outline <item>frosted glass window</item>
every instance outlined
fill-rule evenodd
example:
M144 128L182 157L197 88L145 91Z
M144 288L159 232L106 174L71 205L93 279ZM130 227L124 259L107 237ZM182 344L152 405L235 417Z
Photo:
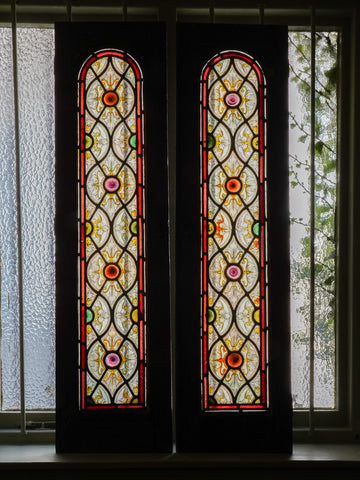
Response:
M54 56L54 33L52 29L17 28L18 58L21 200L20 207L16 203L14 113L14 100L11 28L0 28L0 82L1 88L0 117L0 237L1 259L1 341L0 346L1 368L1 411L20 410L19 313L17 254L17 210L21 209L22 222L24 329L25 378L25 404L27 410L53 409L55 405L55 259L54 218L55 208L54 185L54 74L53 70Z
M292 384L293 406L297 409L307 409L310 405L310 369L314 367L314 408L336 408L336 351L335 327L336 299L336 255L337 251L335 221L336 213L338 114L337 94L338 86L338 32L317 32L316 38L315 79L315 202L315 265L314 366L310 364L310 226L310 116L311 38L309 32L290 32L289 37L289 62L290 66L289 87L289 139L291 244L291 316L292 352Z

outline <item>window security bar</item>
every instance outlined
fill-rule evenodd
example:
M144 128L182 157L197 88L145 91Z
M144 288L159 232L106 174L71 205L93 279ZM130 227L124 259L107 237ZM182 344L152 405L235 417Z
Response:
M315 8L311 6L311 101L311 117L310 122L311 138L310 140L311 144L310 161L311 168L310 189L310 370L309 374L310 386L309 428L309 435L312 436L314 428L313 420L314 408L314 348L315 326L315 64L316 60L315 55L315 34L316 30L315 21Z
M16 0L13 0L11 5L12 11L12 37L13 59L13 72L14 94L15 147L16 167L16 188L17 208L18 262L18 280L19 302L19 322L20 362L20 388L21 410L21 433L25 435L26 431L26 416L25 393L25 374L24 351L24 316L23 293L23 274L22 253L23 249L22 240L22 231L21 227L22 223L21 206L22 205L21 198L20 179L21 175L20 168L20 151L19 128L19 106L18 83L17 54L17 29L16 6Z
M19 283L19 306L20 328L20 363L21 393L21 432L25 434L29 424L26 420L25 389L24 346L23 280L22 263L21 213L20 166L19 123L19 107L17 53L17 8L16 1L13 0L11 4L12 35L13 55L13 72L14 92L15 114L15 136L16 168L16 181L17 203L18 213L17 217L18 231L18 261ZM314 309L315 295L315 262L314 257L315 227L314 214L315 204L314 200L315 190L315 84L315 36L316 32L315 15L315 8L312 6L311 13L311 151L310 155L311 159L311 223L310 231L311 255L311 287L310 294L311 298L310 327L310 373L310 396L309 419L309 434L312 435L314 428L314 340L315 336L314 327L314 321L315 313ZM260 23L264 23L264 8L260 14ZM75 2L68 2L71 11L71 5Z

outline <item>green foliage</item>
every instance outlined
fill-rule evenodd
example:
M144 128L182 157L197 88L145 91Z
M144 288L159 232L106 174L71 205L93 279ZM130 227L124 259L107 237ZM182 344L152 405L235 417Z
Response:
M315 155L314 176L315 190L314 194L315 264L315 357L334 364L335 358L335 269L336 247L335 232L336 196L337 124L337 93L338 73L337 50L337 34L333 32L317 32L316 37L315 90ZM291 188L310 196L310 180L311 84L311 49L310 34L305 32L289 33L290 57L290 81L295 83L302 106L302 114L297 117L295 112L290 112L290 128L298 134L298 142L303 145L299 151L307 150L307 154L290 153L290 182ZM290 223L303 225L306 233L301 240L301 252L292 262L292 294L302 298L302 303L296 310L307 326L305 330L299 330L293 334L294 345L308 345L309 339L310 311L310 257L311 253L310 226L304 219L292 216Z
M333 90L336 90L337 86L338 70L337 66L334 66L334 67L324 73L328 81L326 85L326 89L330 92Z

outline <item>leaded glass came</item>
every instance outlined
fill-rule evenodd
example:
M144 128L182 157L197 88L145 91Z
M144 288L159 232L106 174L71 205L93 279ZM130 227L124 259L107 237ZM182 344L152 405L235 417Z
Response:
M142 75L137 63L128 55L116 49L96 52L84 64L79 76L79 169L80 241L79 245L80 303L80 409L128 407L140 408L145 406L145 342L144 337L145 309L144 202Z
M266 296L266 211L265 142L265 104L266 90L264 77L260 67L249 55L235 51L225 51L211 59L203 69L201 80L201 149L202 221L202 350L203 406L204 410L231 409L263 409L267 407Z

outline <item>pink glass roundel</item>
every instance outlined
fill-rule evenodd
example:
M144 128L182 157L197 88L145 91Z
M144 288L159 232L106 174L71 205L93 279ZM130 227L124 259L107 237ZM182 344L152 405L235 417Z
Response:
M242 272L241 268L237 265L230 265L226 270L226 274L229 279L231 280L235 280L239 279L242 273Z
M109 177L105 179L104 186L106 191L111 193L115 192L119 189L120 183L117 177Z
M107 354L104 360L105 363L108 368L116 368L120 363L120 357L117 353L113 352Z
M228 107L233 108L237 107L240 103L241 102L241 98L239 94L234 92L230 92L232 93L228 93L225 97L225 102Z

